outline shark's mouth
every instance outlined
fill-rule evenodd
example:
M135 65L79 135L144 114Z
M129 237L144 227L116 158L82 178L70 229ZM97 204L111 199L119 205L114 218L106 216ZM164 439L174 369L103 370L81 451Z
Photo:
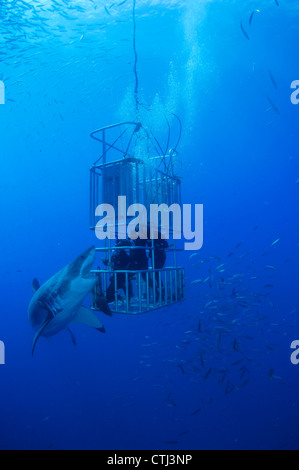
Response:
M42 324L47 320L50 318L54 318L53 317L50 312L49 309L40 302L39 301L38 309L35 310L30 319L31 325L35 330L39 329Z

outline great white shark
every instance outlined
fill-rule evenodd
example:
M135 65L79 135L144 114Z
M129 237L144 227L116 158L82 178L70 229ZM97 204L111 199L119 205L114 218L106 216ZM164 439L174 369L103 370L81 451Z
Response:
M97 316L87 308L81 305L83 301L98 281L97 278L91 276L90 271L95 259L96 249L92 246L70 263L41 286L35 278L32 284L34 294L29 305L28 312L29 320L31 325L36 332L33 340L32 349L32 356L39 336L50 337L65 329L69 331L73 342L75 345L75 340L71 331L68 327L69 323L79 323L87 325L101 332L105 332L103 325Z

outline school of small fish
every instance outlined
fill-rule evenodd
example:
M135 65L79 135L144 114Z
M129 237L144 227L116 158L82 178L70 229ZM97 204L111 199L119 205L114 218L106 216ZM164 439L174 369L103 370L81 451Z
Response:
M270 106L267 111L271 111L272 110L276 115L280 115L281 114L280 110L276 104L274 102L271 97L267 96L267 99L270 105ZM255 16L263 12L261 11L263 10L257 9L250 14L248 24L250 29L252 29L254 21L253 20ZM247 29L245 28L242 19L240 22L240 27L243 34L245 38L249 41L250 41L250 36ZM268 72L270 80L273 86L277 91L278 86L277 82L270 69L268 69ZM278 0L274 0L277 7L279 7L279 3ZM271 122L268 124L272 124L272 120Z
M291 337L295 327L294 315L299 312L297 308L284 312L280 322L272 320L278 311L271 297L271 292L275 291L278 268L274 265L264 263L264 258L270 259L276 255L282 242L280 238L273 238L269 243L269 250L258 255L251 251L242 251L243 243L236 244L226 257L211 256L203 259L201 252L192 254L189 258L189 268L200 273L200 277L187 280L187 301L192 302L194 308L187 311L182 304L187 319L181 322L181 339L170 352L169 357L164 354L161 359L165 366L165 376L157 377L153 387L160 389L166 407L177 409L183 405L176 397L175 377L180 376L180 380L191 384L198 397L198 408L190 408L189 416L195 418L201 415L204 409L214 402L213 389L215 394L222 393L224 397L230 397L250 386L254 387L257 375L261 376L265 382L270 381L279 386L287 386L283 377L275 372L275 367L270 364L279 345L275 340L282 335ZM147 346L148 355L142 355L140 363L150 368L156 350L157 342L151 342L149 337L143 347ZM165 397L164 393L166 383L172 389ZM190 430L176 434L178 439ZM289 263L291 259L285 259L284 263ZM253 231L259 230L257 225Z

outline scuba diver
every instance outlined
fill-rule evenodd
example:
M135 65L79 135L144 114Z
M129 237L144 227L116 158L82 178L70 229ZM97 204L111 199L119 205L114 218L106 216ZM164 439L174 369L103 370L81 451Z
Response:
M130 260L129 269L133 271L136 270L144 270L144 271L148 270L148 262L149 260L147 254L146 249L148 245L148 240L146 239L142 239L138 238L135 240L133 240L133 245L131 246L138 247L138 249L134 249L130 250ZM146 279L146 273L142 272L142 277L145 281ZM140 248L144 247L144 249Z
M128 270L130 265L131 260L130 256L124 248L120 250L115 250L115 252L111 258L111 266L113 271L122 270ZM117 278L117 289L122 289L126 293L126 273L116 273L110 277L110 283L107 289L106 295L106 299L108 303L115 301L115 275ZM126 239L127 240L117 240L115 247L130 247L131 245L130 241ZM128 289L129 298L130 300L133 294L131 282L129 278L129 282ZM103 262L107 267L108 263L108 260L104 260Z
M129 269L133 270L137 270L148 271L149 263L149 258L146 249L153 247L154 255L151 254L152 266L155 270L163 269L165 265L166 259L166 250L169 246L167 241L163 239L160 231L158 231L158 239L150 239L150 226L148 223L147 230L147 239L141 239L139 238L133 241L133 246L138 247L136 250L132 249L130 256L131 260ZM159 294L159 274L157 271L155 274L155 278L156 296L160 295ZM149 280L149 286L154 290L154 284L153 279L150 275ZM162 295L166 294L165 293L164 285L161 278L162 291ZM142 277L145 282L146 280L146 272L142 272ZM141 249L142 246L145 249Z
M129 249L116 250L111 258L111 267L113 271L142 271L141 275L144 282L147 280L147 272L149 272L149 277L148 281L150 289L156 289L156 297L158 301L160 286L160 279L159 272L151 273L149 269L149 259L152 259L152 268L159 270L165 266L166 258L166 250L169 246L167 241L163 239L160 230L158 233L158 239L151 240L150 238L144 239L138 238L135 240L117 240L115 247L125 247ZM106 292L106 299L107 303L115 301L115 276L117 276L117 290L122 289L126 295L126 273L115 273L110 278L110 283ZM128 278L128 296L130 301L133 296L132 279L134 279L134 272ZM162 297L166 295L163 281L161 278L162 293ZM152 247L154 248L153 253L149 258L147 252ZM102 261L107 267L108 259ZM148 225L148 237L150 237L150 231Z
M166 251L165 251L169 246L167 240L161 238L159 239L153 240L154 242L154 265L155 269L163 269L165 265L166 259Z
M158 239L148 240L149 245L154 247L154 255L151 257L152 261L152 266L155 270L159 270L164 268L166 260L166 250L169 246L167 240L162 238L162 235L160 231L158 231ZM159 294L159 274L157 271L155 274L155 279L157 294ZM165 290L163 281L161 278L162 292L162 296L165 296ZM150 279L150 285L153 289L153 283Z

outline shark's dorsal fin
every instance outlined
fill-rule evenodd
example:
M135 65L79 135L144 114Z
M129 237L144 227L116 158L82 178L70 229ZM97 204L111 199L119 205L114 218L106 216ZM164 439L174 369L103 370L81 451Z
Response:
M51 322L52 318L48 318L42 325L38 330L35 335L33 340L32 349L32 356L33 356L35 348L37 341L42 334L45 329L49 324Z
M40 285L37 279L35 277L32 282L32 286L33 292L36 292L40 287Z
M69 333L73 344L75 347L76 345L76 340L72 332L68 326L66 329Z
M87 308L83 306L81 306L76 316L72 321L73 323L77 323L84 324L104 333L105 329L103 325L97 316Z

